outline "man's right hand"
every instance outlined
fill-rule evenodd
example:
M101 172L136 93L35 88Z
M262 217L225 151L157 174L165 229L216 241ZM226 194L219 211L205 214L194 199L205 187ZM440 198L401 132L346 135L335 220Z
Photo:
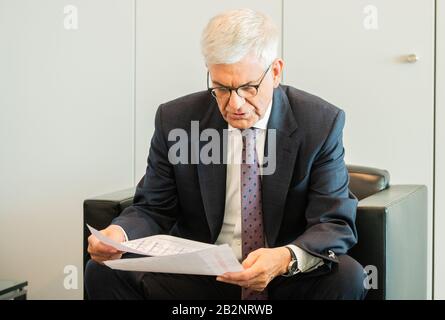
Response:
M93 234L88 237L88 248L87 250L91 257L91 259L103 265L103 261L109 260L120 259L123 253L123 252L116 249L103 243L97 239ZM111 225L99 232L119 243L125 241L125 236L122 230L119 226Z

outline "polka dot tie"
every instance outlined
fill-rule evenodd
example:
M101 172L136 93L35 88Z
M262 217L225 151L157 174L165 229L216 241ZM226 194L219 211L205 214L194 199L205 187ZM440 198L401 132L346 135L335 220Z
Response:
M261 179L257 153L256 152L256 128L247 129L242 132L243 145L241 171L241 201L242 223L242 255L244 260L250 252L264 247L263 220L262 211L261 188ZM249 288L242 288L242 300L263 300L267 299L267 294L266 290L262 292L255 291Z

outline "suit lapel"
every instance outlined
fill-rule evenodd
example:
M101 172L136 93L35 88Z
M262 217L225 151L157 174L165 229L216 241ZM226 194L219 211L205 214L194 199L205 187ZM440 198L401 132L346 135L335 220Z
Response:
M262 176L262 183L263 217L267 242L270 247L276 246L275 245L282 221L286 199L300 143L300 138L295 133L297 127L297 123L286 95L281 87L274 89L272 112L268 124L268 129L276 129L276 168L273 174ZM270 143L268 135L267 134L265 149L265 157Z
M222 138L224 129L227 129L227 124L221 115L214 99L209 107L209 111L200 122L200 131L209 128L213 128L217 130L220 138L220 164L203 164L200 160L197 165L198 179L199 179L201 195L211 236L211 243L215 242L220 231L223 222L225 205L226 179L226 164L225 157L227 153L223 151L226 147ZM199 141L199 151L208 142L203 142Z

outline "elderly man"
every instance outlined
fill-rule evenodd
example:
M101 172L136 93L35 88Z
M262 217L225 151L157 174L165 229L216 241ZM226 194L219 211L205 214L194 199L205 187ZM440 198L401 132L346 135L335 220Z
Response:
M143 182L138 185L133 203L101 233L120 242L162 233L209 243L229 244L244 267L242 272L227 273L217 277L160 273L127 272L112 270L101 264L104 260L119 259L122 254L90 235L88 249L92 258L87 265L84 284L91 299L362 299L365 295L363 268L346 253L357 241L355 218L357 201L348 189L348 174L345 166L342 134L345 118L344 111L315 96L280 83L284 62L277 55L279 33L274 24L267 16L249 9L242 9L223 13L211 19L202 35L202 50L208 71L208 90L192 94L161 105L158 109L155 120L155 131L151 142L146 173ZM199 130L213 129L220 134L223 150L218 161L173 161L169 152L174 143L169 135L176 128L190 133L197 120ZM193 145L202 151L203 144L192 140L189 133L187 145L193 154Z

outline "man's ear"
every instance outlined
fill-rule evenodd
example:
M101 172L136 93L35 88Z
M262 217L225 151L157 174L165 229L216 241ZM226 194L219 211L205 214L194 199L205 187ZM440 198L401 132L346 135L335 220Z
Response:
M280 83L282 74L282 71L284 66L284 62L281 58L277 58L273 63L272 66L273 84L274 88L277 88Z

